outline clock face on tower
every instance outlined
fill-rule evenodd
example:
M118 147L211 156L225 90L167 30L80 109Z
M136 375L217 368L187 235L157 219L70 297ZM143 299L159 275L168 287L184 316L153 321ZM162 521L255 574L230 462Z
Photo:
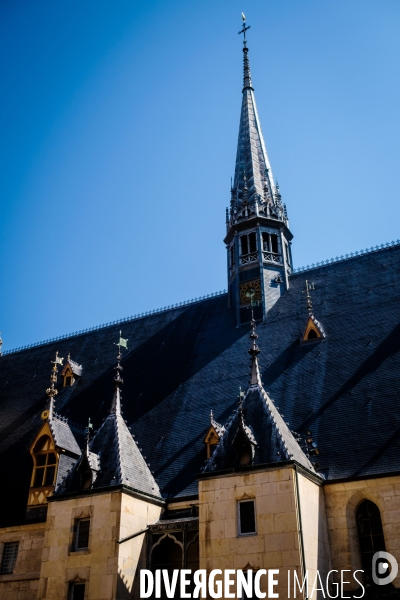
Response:
M249 305L253 302L261 302L262 297L261 294L261 284L259 279L244 283L240 285L240 305L242 306Z

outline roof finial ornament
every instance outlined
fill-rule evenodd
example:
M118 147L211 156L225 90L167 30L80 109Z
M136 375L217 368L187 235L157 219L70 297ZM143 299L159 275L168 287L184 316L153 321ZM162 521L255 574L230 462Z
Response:
M127 348L127 344L128 340L121 337L122 332L120 331L119 342L114 344L118 346L117 365L113 368L116 370L116 374L114 378L115 389L111 408L110 413L121 417L121 395L120 388L122 387L123 381L121 374L123 368L120 364L122 357L121 351L121 347Z
M0 357L2 354L2 347L3 343L1 335L1 330L0 333Z
M51 361L53 366L50 378L51 385L46 391L46 393L49 397L49 407L48 418L51 419L53 418L54 406L55 402L54 397L58 394L58 390L54 387L57 382L57 377L58 371L57 364L62 365L64 359L58 356L58 351L56 351L55 361Z
M260 352L260 349L255 341L259 338L256 332L256 324L253 313L253 305L252 307L251 332L249 337L252 341L251 345L248 351L251 357L250 385L257 385L262 387L261 377L259 371L258 356Z
M248 89L253 90L252 85L249 60L248 57L248 52L246 36L246 31L251 27L246 25L246 18L243 12L242 15L243 27L239 34L243 34L243 43L244 63L243 65L244 71L243 90Z
M246 37L246 31L252 26L247 26L246 23L246 18L243 12L242 11L241 15L243 26L242 30L239 32L238 33L240 36L243 32L244 39L243 43L245 47L247 42Z
M308 311L309 317L312 317L314 313L313 312L312 298L311 297L310 290L314 290L316 288L315 287L314 283L309 283L307 279L306 282L306 290L305 288L306 296L307 309Z
M93 433L93 424L91 423L90 416L88 419L88 424L84 432L85 436L86 443L85 446L85 454L88 458L89 454L89 445L92 433Z

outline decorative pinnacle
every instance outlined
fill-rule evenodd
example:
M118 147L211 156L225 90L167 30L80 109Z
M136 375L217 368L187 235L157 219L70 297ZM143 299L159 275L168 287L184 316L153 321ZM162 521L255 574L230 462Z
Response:
M91 435L93 432L93 425L90 420L90 416L88 419L88 424L84 432L86 441L86 444L85 451L87 457L89 454L89 444L91 436Z
M62 365L64 360L62 357L58 357L58 350L55 357L55 361L51 361L53 366L50 377L51 386L46 390L46 393L49 397L49 419L53 418L54 401L54 397L58 394L58 390L54 387L57 382L57 378L58 370L57 366L58 364Z
M258 357L260 350L256 342L258 338L256 331L256 323L254 319L253 312L253 306L252 308L251 331L249 336L252 341L251 345L248 351L251 357L250 385L258 385L262 388L261 378L259 370Z
M250 69L250 65L248 57L248 52L246 36L246 31L251 27L246 25L246 16L242 13L243 27L239 34L243 34L244 38L243 45L243 51L244 55L243 60L244 75L243 84L243 92L247 89L253 90L252 85Z
M0 333L0 357L2 354L2 347L3 343L1 335L1 330Z
M315 287L314 283L309 283L307 279L306 282L306 291L305 289L306 295L306 301L308 313L310 317L313 316L313 309L312 300L311 296L310 291L315 289ZM303 292L304 294L304 289Z
M114 367L116 373L114 377L115 389L110 414L121 415L121 395L120 388L122 387L123 381L121 374L123 368L120 364L122 357L121 351L121 347L125 347L127 350L127 342L128 340L121 337L121 330L120 333L119 341L116 345L118 346L117 363L116 367Z

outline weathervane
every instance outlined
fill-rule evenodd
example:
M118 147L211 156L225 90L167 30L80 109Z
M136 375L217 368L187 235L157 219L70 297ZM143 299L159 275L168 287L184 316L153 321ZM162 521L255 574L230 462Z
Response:
M241 15L243 23L243 27L242 30L237 34L243 34L244 38L243 44L246 46L246 31L252 26L246 26L246 18L243 12Z
M121 337L122 332L120 329L119 335L120 333L119 342L114 345L117 345L119 349L119 353L120 355L120 351L121 347L128 349L127 346L128 339L125 339Z

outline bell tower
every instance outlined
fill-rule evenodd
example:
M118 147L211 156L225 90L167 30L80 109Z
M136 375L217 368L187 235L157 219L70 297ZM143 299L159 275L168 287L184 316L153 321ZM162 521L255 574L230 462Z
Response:
M242 13L243 29L238 33L244 36L243 49L244 73L239 131L234 180L231 189L230 209L226 211L226 221L227 233L224 241L227 248L229 302L231 307L235 308L237 324L248 322L252 319L249 308L253 303L254 317L258 320L264 319L270 309L289 286L289 276L292 268L291 245L292 235L290 231L286 206L282 202L279 186L274 180L265 145L258 116L251 76L246 36L246 32L249 28Z

